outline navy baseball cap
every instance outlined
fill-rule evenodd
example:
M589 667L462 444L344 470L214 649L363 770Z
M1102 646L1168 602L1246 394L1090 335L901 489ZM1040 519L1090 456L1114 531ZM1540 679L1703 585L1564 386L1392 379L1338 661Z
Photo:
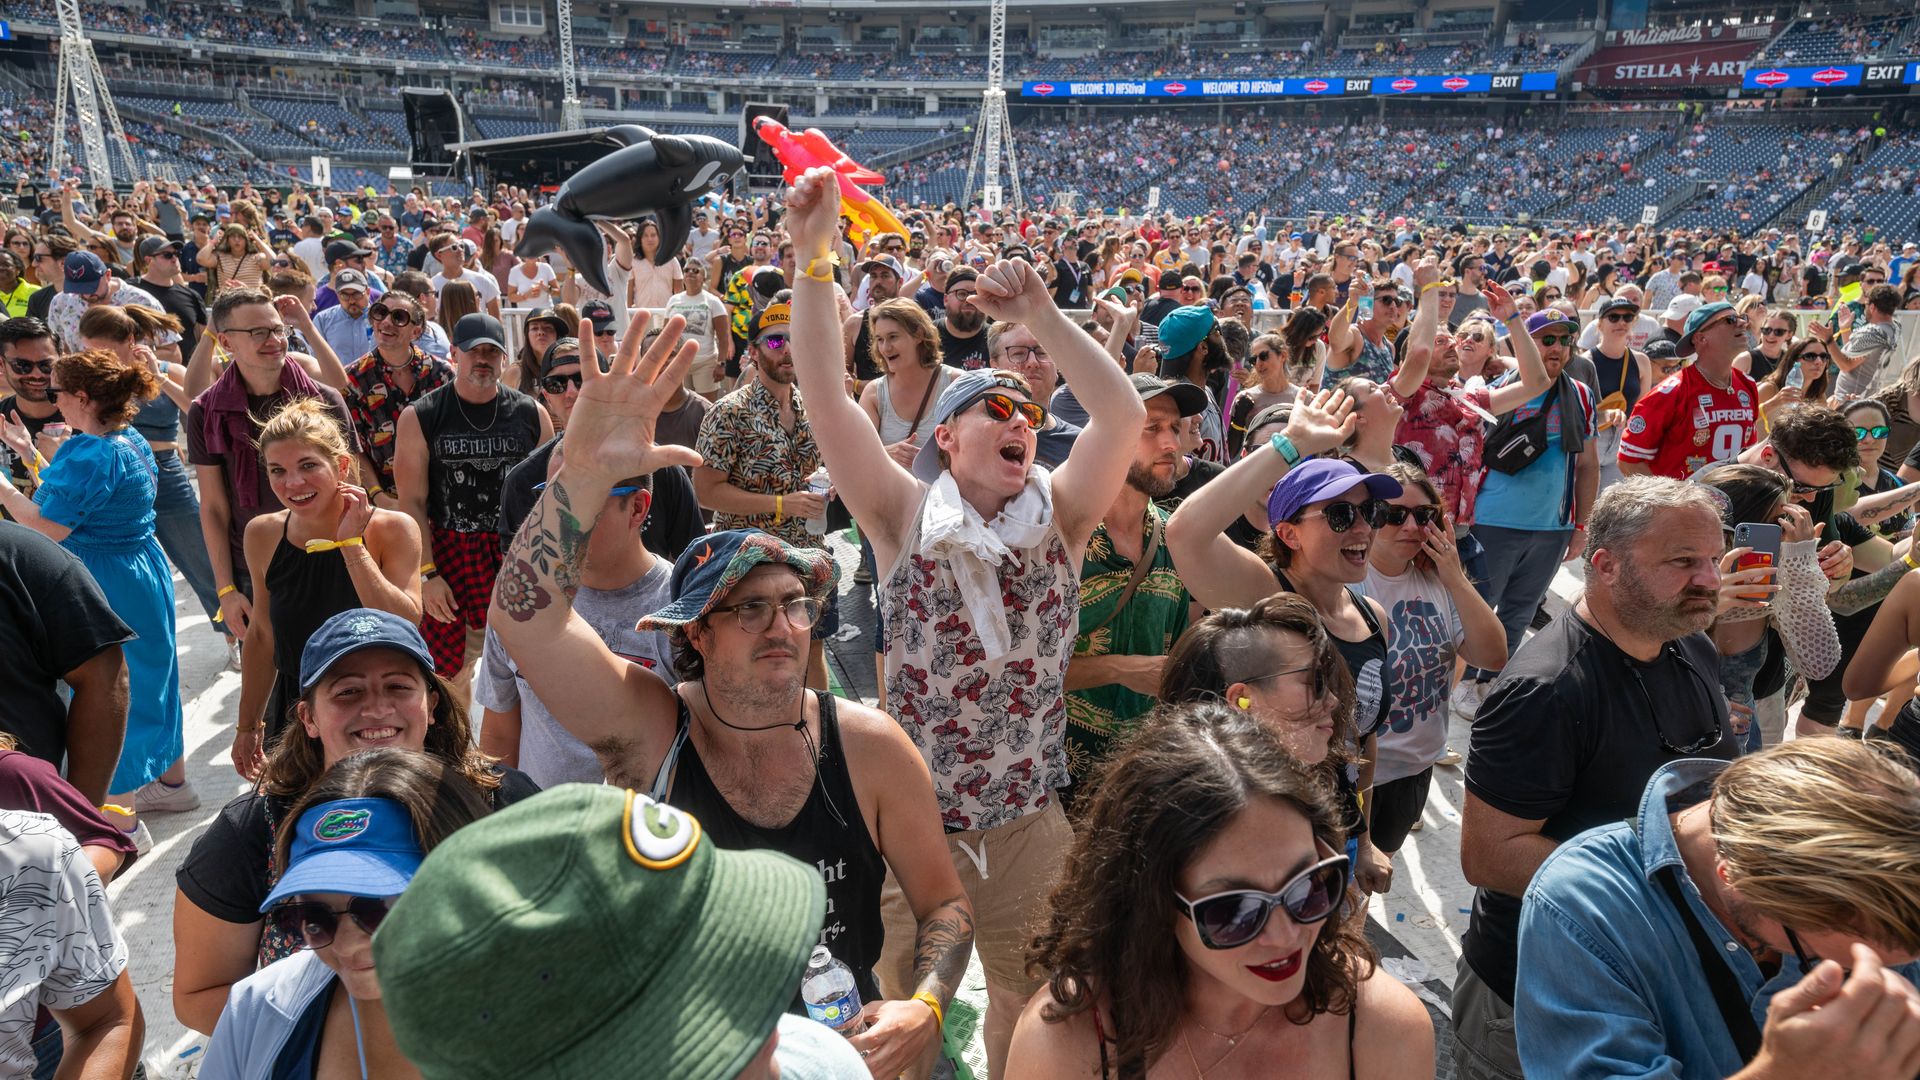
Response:
M286 898L301 894L332 893L355 897L391 897L403 893L425 858L409 812L399 801L383 798L354 798L325 802L310 808L299 817L292 838L287 868L258 910L264 913Z
M326 620L308 640L302 651L299 689L303 695L312 688L334 664L350 654L369 648L389 648L405 653L429 673L434 672L434 663L423 637L415 624L392 613L372 608L353 608L339 613Z
M636 630L666 630L694 623L709 613L715 604L755 567L764 564L786 565L796 570L809 596L825 601L834 593L838 565L826 550L797 547L759 529L736 529L713 533L689 545L676 561L670 580L671 604L638 620Z
M109 272L106 264L94 253L83 249L75 251L66 256L64 263L65 280L62 292L70 294L91 295L97 292L103 278Z
M942 391L935 403L932 426L943 424L988 393L1001 390L1020 391L1020 387L1011 373L989 368L964 371ZM911 470L914 476L929 483L937 482L942 471L938 448L934 439L928 437L915 456Z
M476 312L462 317L455 325L451 343L454 348L469 351L484 345L492 345L504 351L506 338L505 331L496 319L483 313Z
M1273 488L1267 506L1270 526L1290 519L1304 507L1315 502L1339 497L1357 485L1364 484L1370 496L1385 499L1397 497L1404 491L1401 483L1390 476L1377 473L1362 473L1350 463L1339 459L1316 458L1301 463L1288 472Z

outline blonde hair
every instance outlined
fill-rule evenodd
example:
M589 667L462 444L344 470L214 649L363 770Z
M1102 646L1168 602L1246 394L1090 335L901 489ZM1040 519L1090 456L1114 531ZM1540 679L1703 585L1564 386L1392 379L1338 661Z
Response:
M324 400L316 398L299 398L284 406L263 423L256 442L262 457L271 444L283 441L296 441L319 452L335 463L351 458L349 447L336 419L328 410Z
M1896 752L1836 737L1792 741L1734 761L1714 780L1710 825L1730 884L1760 913L1793 927L1840 929L1902 952L1920 952L1920 775Z

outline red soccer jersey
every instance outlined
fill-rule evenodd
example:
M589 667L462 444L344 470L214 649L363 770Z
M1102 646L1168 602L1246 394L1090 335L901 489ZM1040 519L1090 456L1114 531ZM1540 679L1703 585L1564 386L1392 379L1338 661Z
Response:
M1647 464L1654 475L1685 479L1709 464L1730 461L1756 440L1757 388L1751 377L1737 370L1732 371L1729 388L1722 390L1712 385L1691 365L1663 381L1638 400L1622 434L1619 459Z

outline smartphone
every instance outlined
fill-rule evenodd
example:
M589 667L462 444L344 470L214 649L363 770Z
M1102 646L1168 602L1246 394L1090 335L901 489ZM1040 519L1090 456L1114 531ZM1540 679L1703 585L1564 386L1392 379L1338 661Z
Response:
M1779 525L1771 523L1740 523L1734 531L1734 546L1750 548L1748 552L1740 557L1735 567L1736 571L1773 566L1777 563L1782 541L1782 530ZM1757 600L1766 600L1767 594L1742 594L1742 599Z

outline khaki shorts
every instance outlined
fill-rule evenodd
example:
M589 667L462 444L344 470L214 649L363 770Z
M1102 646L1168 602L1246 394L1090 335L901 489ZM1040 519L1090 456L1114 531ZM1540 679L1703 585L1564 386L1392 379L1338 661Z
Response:
M691 392L702 395L717 392L726 386L726 379L714 376L714 371L719 363L717 355L706 357L699 357L694 360L686 378L686 386Z
M946 837L951 859L973 909L975 928L974 946L990 983L1030 995L1045 979L1026 974L1025 949L1032 935L1043 927L1049 897L1064 867L1073 836L1057 794L1045 808L993 829L949 833ZM912 963L918 925L894 877L889 873L881 896L886 938L876 976L887 999L906 999L914 991Z

